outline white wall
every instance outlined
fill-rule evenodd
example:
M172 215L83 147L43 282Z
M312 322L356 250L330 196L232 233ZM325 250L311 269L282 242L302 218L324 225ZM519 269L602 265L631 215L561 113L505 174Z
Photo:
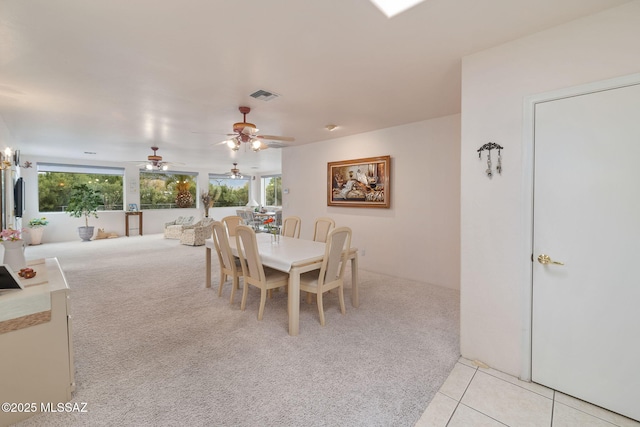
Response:
M352 244L365 252L360 258L360 268L456 289L459 289L459 212L460 200L459 139L460 115L455 115L317 143L283 149L283 189L289 189L289 194L283 194L283 214L300 216L302 220L301 238L312 238L314 219L323 216L334 218L337 226L350 226L353 231ZM334 207L327 206L327 162L378 156L391 155L391 209Z
M125 206L132 202L140 205L139 192L139 170L137 166L127 163L113 163L28 156L22 156L21 163L28 161L33 162L33 168L20 168L20 175L25 179L25 211L23 215L23 227L27 224L29 219L44 216L49 220L49 225L45 227L45 231L42 239L43 243L79 240L77 227L84 226L84 218L74 218L63 212L49 213L38 213L37 162L42 162L66 164L76 164L94 166L108 166L125 168L125 201ZM143 210L143 234L163 233L164 222L169 222L180 216L194 216L196 221L203 217L204 213L198 199L197 208L186 209ZM98 211L98 218L89 217L89 225L95 227L95 234L98 228L103 228L108 232L114 232L121 236L125 236L125 214L121 211ZM208 170L200 170L184 167L184 171L198 172L198 195L202 189L208 188ZM212 208L209 212L210 216L219 220L228 215L235 215L236 208ZM130 217L131 236L137 235L137 217ZM251 181L251 191L256 191L256 198L259 199L259 176L255 181Z
M463 357L481 360L495 368L518 376L527 357L523 352L528 334L525 318L524 295L530 285L528 274L531 251L525 243L530 240L530 212L525 211L530 204L527 199L531 189L527 187L531 166L523 151L523 105L527 96L633 73L640 72L640 2L635 1L619 7L529 36L464 58L462 77L461 186L461 350ZM490 140L503 146L503 174L490 180L484 175L485 163L478 160L477 149Z

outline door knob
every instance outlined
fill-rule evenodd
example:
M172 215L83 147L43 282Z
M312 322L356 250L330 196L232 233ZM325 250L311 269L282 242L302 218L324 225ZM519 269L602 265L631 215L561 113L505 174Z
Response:
M557 261L552 260L550 256L543 254L542 254L537 257L539 263L544 265L551 264L560 265L564 265L564 263Z

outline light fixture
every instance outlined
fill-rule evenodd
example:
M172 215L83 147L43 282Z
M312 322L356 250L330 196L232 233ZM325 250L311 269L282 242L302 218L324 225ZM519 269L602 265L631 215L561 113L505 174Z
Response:
M238 138L233 138L226 141L227 146L233 150L234 151L238 151L240 147L241 144L239 140L238 142Z
M229 175L230 178L233 179L242 179L243 177L241 173L237 167L237 163L233 163L234 167L231 169L231 173Z
M251 147L254 152L255 152L268 148L270 147L262 141L294 141L296 138L283 136L265 135L258 135L259 130L255 124L246 121L247 114L251 111L250 107L244 106L240 106L239 109L240 113L243 114L243 121L234 123L233 126L233 133L227 135L231 138L221 143L222 144L226 144L232 151L238 151L243 143Z
M2 154L1 152L0 155L0 170L3 170L10 169L12 165L13 155L11 148L7 147Z
M391 18L396 15L424 1L425 0L370 0L377 8L389 18Z
M259 204L254 200L256 199L252 199L247 203L246 207L250 207L254 208L259 206Z
M338 126L334 124L329 124L324 127L329 131L333 131L338 128Z
M148 155L148 163L146 163L145 168L148 170L161 170L165 171L168 170L168 162L162 162L163 158L156 153L159 148L154 146L150 148L153 150L153 155Z

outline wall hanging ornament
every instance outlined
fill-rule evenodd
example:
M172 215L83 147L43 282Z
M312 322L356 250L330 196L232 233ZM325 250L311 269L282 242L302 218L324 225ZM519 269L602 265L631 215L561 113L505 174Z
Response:
M477 150L480 159L481 159L482 151L488 151L487 158L487 168L485 172L490 179L493 176L491 154L491 150L496 149L498 152L497 159L496 170L500 175L502 171L501 156L501 151L503 147L493 142L490 142L485 144Z

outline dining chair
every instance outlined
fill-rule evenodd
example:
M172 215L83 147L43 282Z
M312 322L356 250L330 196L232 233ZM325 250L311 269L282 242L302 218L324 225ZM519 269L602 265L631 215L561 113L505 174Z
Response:
M282 225L282 218L283 218L282 214L282 210L281 209L275 211L275 227L277 227L278 232L280 232Z
M260 231L263 224L263 220L262 217L256 215L256 213L252 211L248 211L246 212L247 218L247 225L251 226L255 231Z
M243 292L241 306L241 310L245 310L249 284L258 287L261 291L261 296L258 314L258 320L262 320L267 296L267 291L273 289L288 285L289 274L263 266L258 250L256 235L255 231L249 226L241 225L236 228L236 246L242 270L243 278Z
M313 241L322 242L326 242L328 234L335 226L335 222L332 218L322 217L316 219L314 226L314 230Z
M342 315L346 312L344 303L343 280L345 268L348 261L351 238L351 229L347 227L340 227L334 229L328 234L326 244L324 257L320 270L315 270L301 274L300 279L300 291L317 294L317 303L321 325L325 326L325 319L323 305L323 293L333 289L338 288L338 295Z
M296 216L290 216L283 219L282 224L281 234L286 237L290 237L299 238L300 234L301 223L301 219Z
M222 289L224 284L227 280L227 276L232 278L232 286L230 299L230 303L233 304L235 291L239 286L239 280L242 275L242 271L239 258L234 257L229 244L229 240L226 227L222 222L214 221L212 224L213 231L212 235L220 266L220 278L219 282L218 297L222 296Z
M236 227L242 224L242 217L238 216L239 215L235 215L233 216L229 216L222 218L221 222L226 226L228 235L231 236L235 236Z

